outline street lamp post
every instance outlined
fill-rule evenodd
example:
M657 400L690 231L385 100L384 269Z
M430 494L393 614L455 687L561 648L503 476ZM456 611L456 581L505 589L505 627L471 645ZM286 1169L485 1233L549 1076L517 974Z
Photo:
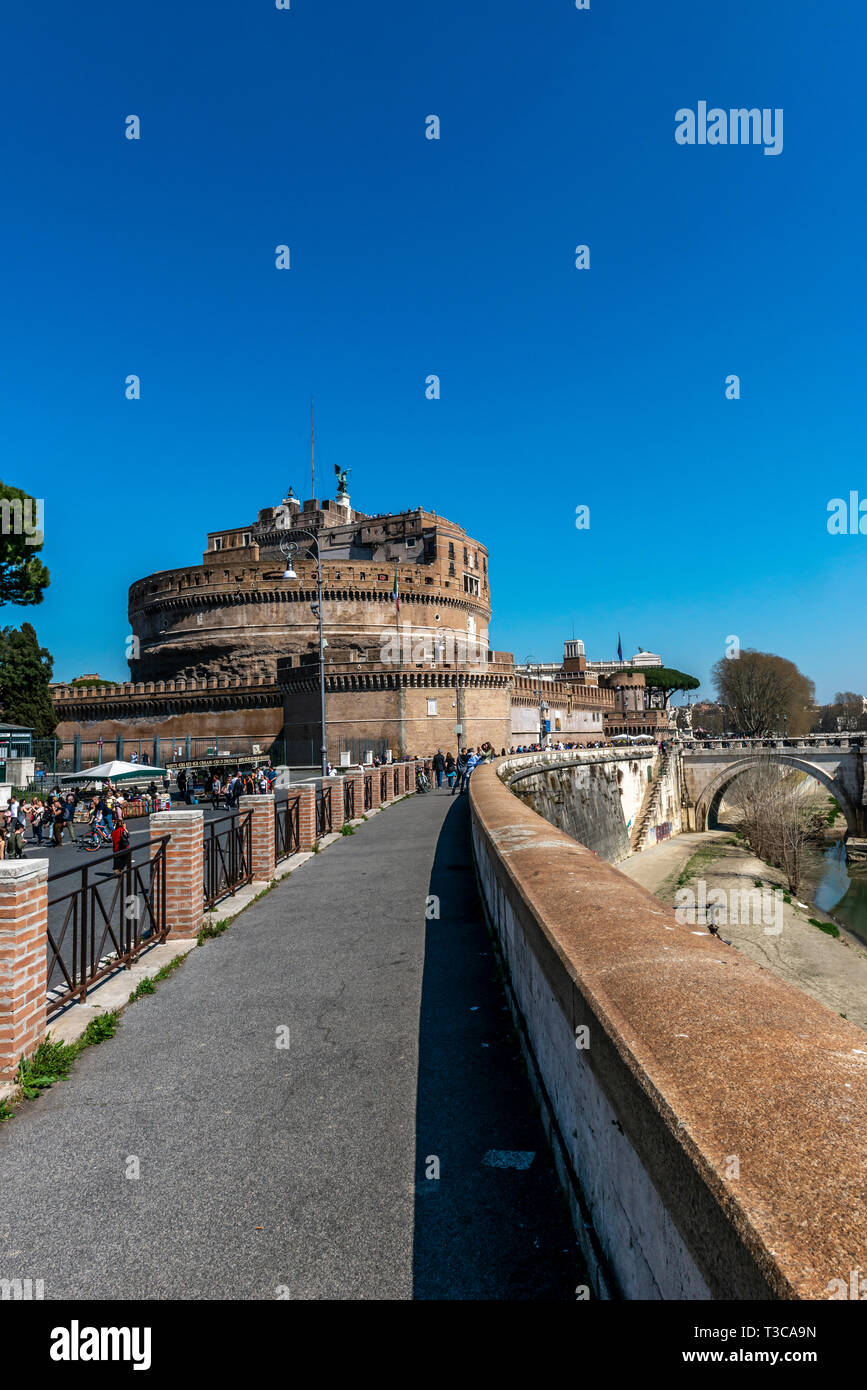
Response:
M321 747L320 751L321 773L324 778L327 774L327 744L326 711L324 676L324 650L326 645L323 627L322 564L319 540L314 533L307 531L299 532L309 539L308 552L312 550L317 566L317 600L316 609L318 617L319 645L319 664ZM283 575L284 580L292 581L298 579L292 564L292 558L303 548L294 542L281 542L280 549L286 560L286 568Z
M544 701L542 693L541 670L540 664L536 663L532 656L528 656L524 662L529 674L530 663L536 665L537 687L537 694L539 721L539 737L540 749L544 751L545 743L545 721L544 717L545 711L548 707Z

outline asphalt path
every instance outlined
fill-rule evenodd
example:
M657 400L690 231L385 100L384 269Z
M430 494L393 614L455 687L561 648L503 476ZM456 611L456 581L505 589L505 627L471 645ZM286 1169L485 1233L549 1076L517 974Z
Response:
M44 1279L46 1299L500 1299L571 1301L582 1276L566 1206L559 1191L476 897L469 847L467 801L438 792L401 801L308 861L125 1013L117 1036L83 1054L71 1075L0 1127L0 1277Z

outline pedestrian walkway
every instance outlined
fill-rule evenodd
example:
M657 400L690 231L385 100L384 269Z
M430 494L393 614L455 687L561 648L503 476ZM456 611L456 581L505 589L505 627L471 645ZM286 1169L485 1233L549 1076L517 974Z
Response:
M573 1299L582 1277L567 1211L559 1192L476 900L469 848L467 801L441 792L410 798L379 814L311 860L235 921L228 932L191 954L180 970L126 1012L116 1037L84 1053L72 1075L0 1126L0 1278L43 1279L46 1299L269 1299L386 1298Z

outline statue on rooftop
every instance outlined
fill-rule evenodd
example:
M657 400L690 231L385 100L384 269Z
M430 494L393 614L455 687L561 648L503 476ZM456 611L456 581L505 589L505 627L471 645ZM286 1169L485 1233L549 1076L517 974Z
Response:
M339 465L334 465L334 471L338 478L338 499L348 495L347 479L351 469L345 470L341 470Z

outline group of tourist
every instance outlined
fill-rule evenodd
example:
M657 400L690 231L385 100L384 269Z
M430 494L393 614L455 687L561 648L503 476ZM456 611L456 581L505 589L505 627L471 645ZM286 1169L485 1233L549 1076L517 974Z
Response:
M496 756L495 751L491 744L487 742L476 748L462 747L456 757L450 752L445 753L439 748L432 757L423 758L417 755L417 766L422 778L422 785L426 791L425 781L430 784L434 783L439 790L445 782L452 795L466 793L472 771L482 762L490 761Z
M0 818L0 859L25 857L25 833L29 825L32 832L32 842L41 845L45 842L46 833L56 846L62 845L64 832L67 831L71 842L75 841L73 826L77 798L75 793L64 793L57 788L46 799L36 798L31 801L21 801L13 796Z
M79 842L84 849L111 848L115 855L115 873L128 866L131 854L128 834L124 822L125 797L108 781L100 792L93 795L85 808L80 791L65 792L57 787L45 797L25 801L13 796L0 817L0 859L24 858L26 854L25 838L28 825L32 833L31 844L44 847L47 843L59 848L63 845L65 833L72 844L77 843L73 824L77 819L89 822L89 833Z
M272 791L277 773L270 762L254 770L243 772L239 767L224 781L219 772L207 773L204 782L204 794L211 799L212 809L217 809L222 802L228 810L236 806L243 795L267 794ZM180 769L177 779L179 793L189 806L193 800L193 784L185 769Z

